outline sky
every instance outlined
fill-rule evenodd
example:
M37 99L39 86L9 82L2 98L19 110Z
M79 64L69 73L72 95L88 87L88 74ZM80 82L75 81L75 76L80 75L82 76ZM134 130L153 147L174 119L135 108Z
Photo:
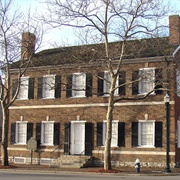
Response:
M53 29L46 33L43 38L43 42L41 46L41 50L49 48L53 48L53 45L57 46L61 46L64 44L69 45L73 45L77 44L78 40L73 31L70 27L64 27L66 28L57 29ZM27 10L28 11L29 8L38 10L38 12L43 11L43 7L42 3L39 3L40 0L15 0L15 2L20 9L20 10L24 11L25 14ZM180 15L180 0L170 0L170 2L177 12L178 13L175 13ZM164 2L165 4L167 0L164 0Z

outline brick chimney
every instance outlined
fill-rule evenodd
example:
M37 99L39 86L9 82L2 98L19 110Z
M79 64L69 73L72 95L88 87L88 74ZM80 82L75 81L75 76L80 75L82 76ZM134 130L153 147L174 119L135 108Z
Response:
M180 16L178 15L171 15L173 16L169 16L169 43L173 45L179 45L180 43Z
M29 32L25 32L23 33L22 34L21 50L21 58L23 59L27 59L29 58L34 54L35 50L35 42L36 38L35 35Z

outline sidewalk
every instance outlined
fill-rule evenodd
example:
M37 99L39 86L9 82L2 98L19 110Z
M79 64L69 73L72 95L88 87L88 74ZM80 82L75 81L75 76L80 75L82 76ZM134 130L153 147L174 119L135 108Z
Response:
M136 172L135 168L131 167L127 167L113 168L113 169L108 171L104 171L103 167L98 167L80 168L63 168L51 167L43 165L35 165L17 164L13 164L9 167L3 168L5 167L0 167L0 171L12 171L10 172L17 171L15 172L22 171L31 171L41 173L83 173L102 174L106 173L110 174L127 175L145 175L156 176L165 175L176 176L180 176L180 168L171 168L171 173L164 173L164 168L161 168L141 167L140 173L136 173Z

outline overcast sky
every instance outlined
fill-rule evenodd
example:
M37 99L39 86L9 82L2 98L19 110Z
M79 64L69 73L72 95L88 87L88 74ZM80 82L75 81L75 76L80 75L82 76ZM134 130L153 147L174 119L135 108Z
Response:
M61 28L61 30L57 29L56 30L52 30L47 34L43 37L44 43L42 49L46 48L52 48L52 44L62 45L64 44L69 45L73 45L77 43L77 40L71 28L65 27L67 28ZM16 4L20 7L20 10L24 11L26 14L26 12L29 8L38 10L38 12L44 11L43 10L43 5L37 2L41 0L15 0ZM176 8L177 14L180 14L180 0L170 0L170 3ZM168 0L164 0L165 3Z

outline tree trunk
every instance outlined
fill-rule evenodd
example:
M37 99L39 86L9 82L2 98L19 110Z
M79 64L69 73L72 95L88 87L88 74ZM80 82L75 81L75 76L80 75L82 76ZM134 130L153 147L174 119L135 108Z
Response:
M2 165L3 166L7 166L9 165L8 158L8 153L7 149L8 143L7 138L8 140L8 109L5 108L2 102L1 101L2 113L2 136L1 149Z
M106 136L105 148L104 155L104 168L105 170L109 170L112 169L111 164L111 143L112 127L112 123L113 109L114 105L113 100L113 94L111 94L109 98L108 109L106 117L107 115L107 126L106 133L107 131Z

